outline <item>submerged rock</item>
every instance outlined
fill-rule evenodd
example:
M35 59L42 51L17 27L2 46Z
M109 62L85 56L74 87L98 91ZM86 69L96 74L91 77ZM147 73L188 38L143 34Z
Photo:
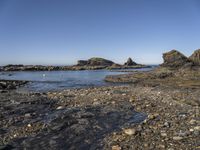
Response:
M137 65L136 61L135 63L131 58L128 58L127 62L123 65L128 66L132 66Z
M178 51L176 50L170 50L172 51L163 54L164 63L162 64L161 65L161 66L168 67L175 67L173 68L184 66L186 64L191 62L187 57Z
M189 58L195 65L200 65L200 49L199 49L195 51L194 52Z

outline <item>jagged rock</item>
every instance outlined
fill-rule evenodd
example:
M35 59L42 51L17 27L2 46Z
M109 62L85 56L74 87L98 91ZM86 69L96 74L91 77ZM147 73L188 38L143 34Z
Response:
M161 65L161 66L168 67L180 67L186 65L186 64L191 62L187 57L178 51L176 50L170 50L172 51L163 54L164 63L162 64Z
M194 52L189 58L195 65L200 65L200 49L199 49L195 51Z
M128 58L127 62L123 65L128 66L132 66L137 65L136 61L135 63L131 58Z

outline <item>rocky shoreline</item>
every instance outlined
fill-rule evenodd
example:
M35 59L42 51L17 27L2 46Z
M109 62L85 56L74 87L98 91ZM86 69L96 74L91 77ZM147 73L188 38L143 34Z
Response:
M38 93L18 93L14 90L6 90L6 92L0 93L0 149L67 149L71 150L76 149L86 149L125 150L133 149L142 150L158 150L162 149L173 150L191 150L200 149L200 101L199 97L200 89L200 68L195 57L195 65L191 59L187 59L175 51L172 51L164 56L164 64L160 67L152 71L144 72L139 72L125 75L113 76L108 76L105 80L111 82L131 83L130 84L121 86L114 86L79 89L71 89L58 92ZM173 62L177 65L173 69Z
M71 90L67 90L60 92L38 93L17 93L14 91L10 91L0 94L1 112L0 116L1 120L0 141L1 149L12 148L22 148L30 149L35 148L50 149L111 149L115 150L122 149L172 149L176 150L183 149L198 149L200 145L200 112L199 89L182 88L172 89L165 87L138 86L129 85L127 86L120 86L92 88Z

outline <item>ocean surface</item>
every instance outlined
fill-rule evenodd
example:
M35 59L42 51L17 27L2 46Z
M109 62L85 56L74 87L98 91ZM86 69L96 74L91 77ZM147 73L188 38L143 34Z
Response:
M0 79L11 80L22 80L31 81L24 87L18 89L21 90L25 90L37 92L55 91L72 88L77 88L92 87L99 86L114 85L112 84L104 81L104 78L108 75L114 75L125 74L129 72L123 72L123 70L117 70L113 71L105 70L85 70L83 71L30 71L10 72L0 72ZM141 69L130 69L132 70L143 71L147 71L153 69L151 68L143 68Z

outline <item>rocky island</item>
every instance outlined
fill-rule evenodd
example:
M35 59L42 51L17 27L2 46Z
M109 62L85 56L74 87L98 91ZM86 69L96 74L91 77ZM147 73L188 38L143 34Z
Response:
M189 58L185 56L177 50L173 50L163 54L164 63L154 70L146 72L138 72L115 76L107 76L105 80L109 82L122 83L129 83L129 84L117 86L97 87L82 89L71 89L57 92L37 93L19 93L14 90L4 88L0 95L0 149L69 149L92 149L119 150L128 150L132 149L143 150L159 150L163 149L172 150L191 150L200 149L200 64L200 50L195 51ZM96 59L84 60L79 61L77 66L81 68L92 65L100 67L103 61L103 66L116 68L121 66L110 61L94 58ZM134 66L136 63L129 59L122 67ZM2 83L0 88L3 88Z
M87 60L78 60L77 65L67 66L51 66L33 65L10 65L2 66L0 67L0 71L56 71L79 70L91 70L108 69L110 70L115 69L121 69L142 68L146 68L150 67L150 66L138 64L132 61L132 60L130 57L128 60L124 65L120 65L113 62L109 60L102 58L96 57L94 57Z

